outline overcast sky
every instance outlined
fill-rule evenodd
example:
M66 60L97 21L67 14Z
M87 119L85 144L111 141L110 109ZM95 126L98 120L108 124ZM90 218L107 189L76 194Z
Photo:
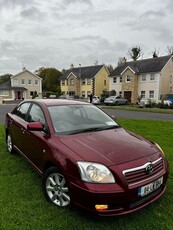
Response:
M41 67L54 67L61 71L63 68L67 70L72 62L77 68L81 63L81 66L92 65L95 63L117 66L118 58L125 57L130 61L128 54L128 50L133 46L141 46L144 58L152 57L152 52L155 50L159 51L159 56L167 55L167 46L173 47L173 0L0 0L0 74L10 73L15 74L21 71L23 65L32 72Z

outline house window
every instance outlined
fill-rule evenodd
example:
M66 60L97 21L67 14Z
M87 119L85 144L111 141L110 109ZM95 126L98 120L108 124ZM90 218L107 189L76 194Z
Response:
M172 93L172 87L170 87L170 93Z
M127 74L126 81L128 82L132 81L131 80L130 76L128 75Z
M35 85L38 85L38 80L35 80Z
M69 96L71 96L75 95L75 91L69 91Z
M155 79L155 74L153 73L151 74L150 75L150 81L154 81Z
M28 81L28 85L32 85L32 80L29 79Z
M120 76L120 84L122 81L122 76Z
M87 79L87 85L91 85L91 79L89 79L91 78Z
M19 84L19 82L16 78L13 82L14 86L18 86Z
M172 74L170 77L170 83L172 83Z
M62 80L62 85L65 85L65 80Z
M122 91L119 91L119 96L122 96Z
M91 91L87 91L87 97L89 97L91 93Z
M70 85L74 85L74 79L70 79Z
M117 77L114 77L113 79L113 83L117 83Z
M9 91L7 90L0 90L0 96L9 96Z
M82 91L82 98L85 98L85 91Z
M85 79L82 79L82 85L85 85Z
M35 94L34 93L33 91L30 91L30 95L31 97Z
M145 98L145 91L141 91L141 99Z
M104 86L106 86L106 80L104 80Z
M144 82L146 81L146 74L142 74L141 81Z
M21 85L25 85L25 79L21 79Z
M149 91L149 98L152 99L154 98L154 91Z

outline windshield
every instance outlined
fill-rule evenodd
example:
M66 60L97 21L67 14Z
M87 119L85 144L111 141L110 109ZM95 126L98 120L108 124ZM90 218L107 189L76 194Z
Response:
M119 127L119 125L111 118L105 113L97 107L89 104L90 105L62 105L52 106L48 107L52 122L55 131L57 135L73 134L92 131L97 131L104 130L112 128Z

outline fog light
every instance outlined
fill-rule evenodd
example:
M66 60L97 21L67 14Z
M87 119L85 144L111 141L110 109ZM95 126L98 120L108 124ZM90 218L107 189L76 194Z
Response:
M108 205L104 204L98 204L96 205L95 206L96 210L99 211L108 209Z

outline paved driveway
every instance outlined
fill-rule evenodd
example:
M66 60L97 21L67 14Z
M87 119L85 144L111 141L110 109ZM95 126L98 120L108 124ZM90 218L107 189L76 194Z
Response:
M116 118L121 118L138 119L155 120L163 120L173 122L173 114L154 113L150 112L127 111L123 110L111 109L105 108L101 110L104 110L107 114L111 115L115 115ZM5 114L8 112L12 111L12 109L17 105L13 104L3 104L1 105L0 106L0 124L4 124L5 118Z

